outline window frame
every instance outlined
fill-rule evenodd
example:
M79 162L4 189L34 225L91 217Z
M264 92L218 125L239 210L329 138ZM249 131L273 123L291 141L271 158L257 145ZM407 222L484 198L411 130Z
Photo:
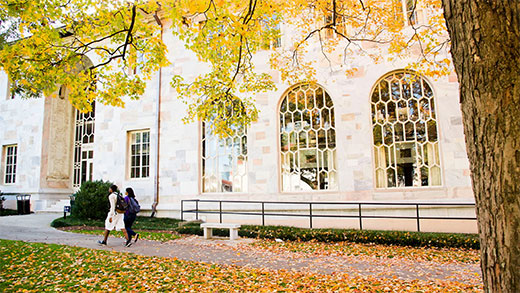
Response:
M6 101L7 99L9 101L18 99L22 96L18 93L15 93L11 91L11 87L17 83L13 81L12 81L8 78L7 79L7 86Z
M74 111L74 127L73 148L72 171L72 182L71 186L75 189L79 188L83 182L93 180L94 152L96 113L96 104L94 100L92 103L92 112L82 113L76 109ZM83 169L85 169L85 178L83 178Z
M241 144L240 147L240 156L245 156L244 165L244 170L243 174L239 174L234 176L242 176L241 183L241 190L237 191L228 191L222 190L222 184L219 185L217 191L206 191L205 185L205 166L206 162L205 161L207 156L204 152L207 147L204 145L206 142L205 131L206 133L205 125L206 121L201 121L199 124L199 128L200 134L199 139L200 157L199 155L200 177L200 193L203 194L213 194L211 195L220 194L224 195L229 194L247 194L249 191L249 181L248 174L250 161L249 158L249 153L248 144L250 140L249 137L249 132L248 128L244 129L244 133L238 136ZM245 149L246 151L244 155L243 149L243 145L242 141L245 137ZM233 165L232 170L234 171L239 169L237 165ZM233 150L229 151L229 147L226 151L226 154L233 153ZM237 156L233 156L233 161L239 157ZM217 170L217 177L221 173ZM214 138L219 141L223 138ZM236 135L234 135L231 139L235 139ZM218 157L220 152L216 151ZM230 138L228 135L225 139Z
M19 157L18 154L18 144L10 144L8 145L4 145L3 148L3 156L2 163L3 161L2 176L2 181L4 185L14 185L18 182L16 181L17 173L17 169ZM7 182L7 178L8 174L12 176L12 182ZM9 149L12 149L10 148L14 148L14 155L9 155ZM13 167L12 172L8 173L7 169L9 166ZM8 163L8 160L9 156L14 157L14 160L12 159L11 163Z
M337 132L338 130L336 109L334 101L328 90L325 87L318 83L299 83L290 86L282 95L279 101L276 113L277 137L277 154L278 166L277 170L278 176L278 189L280 193L287 194L301 194L302 192L328 194L327 193L333 194L336 193L340 190L340 181L339 183L340 173L338 163L338 143ZM283 178L284 174L283 169L282 146L282 133L281 108L285 99L287 98L289 93L296 88L305 85L315 86L316 88L320 88L324 94L328 95L332 104L330 108L334 110L334 117L330 116L331 127L326 130L330 129L334 130L335 138L334 142L335 148L330 148L326 147L322 149L319 148L318 136L316 136L316 146L315 150L320 150L324 152L328 151L332 152L332 162L334 177L335 185L330 189L330 181L327 189L297 190L284 190L284 185ZM331 171L327 171L329 177ZM328 142L326 142L327 146Z
M147 180L151 178L150 173L152 168L151 163L151 133L150 129L141 129L137 130L131 130L127 132L127 178L131 180ZM139 143L133 143L133 135L137 135L138 133L141 137ZM132 162L133 156L139 157L139 165L134 166ZM136 155L133 154L133 145L139 145L139 153ZM139 169L139 176L133 176L132 169ZM147 144L148 152L143 154L143 145ZM145 143L143 139L145 133L149 134L148 135L148 141ZM142 175L144 168L148 168L146 177ZM147 165L143 165L143 158L147 157Z
M431 82L425 77L411 70L405 69L400 69L388 72L381 76L373 85L368 96L369 110L369 122L371 133L370 132L372 167L373 181L374 191L380 191L397 192L419 190L441 190L445 189L446 181L444 177L445 173L443 168L444 164L442 146L441 142L442 138L442 134L440 130L440 121L437 103L437 95ZM431 179L429 175L428 179L428 185L413 186L399 186L397 181L394 186L388 186L388 180L385 181L385 187L378 187L377 168L377 160L382 158L376 158L375 141L373 133L375 125L373 122L372 111L373 102L372 101L372 96L374 92L378 87L382 81L391 76L400 73L414 75L422 81L422 83L427 84L432 93L431 101L433 101L434 107L435 118L433 119L436 123L436 127L437 141L432 143L436 145L437 158L434 160L438 163L432 165L439 168L439 175L440 185L430 185ZM397 142L395 141L388 147L391 148L397 144L405 144L413 142L418 145L416 136L411 142L406 140ZM428 137L423 143L424 144L423 148L426 148L426 143L430 142ZM417 146L411 151L417 156ZM422 120L427 124L427 120L417 119L414 123ZM397 167L397 157L395 157L395 166ZM424 85L423 88L423 96L420 98L424 98ZM396 149L395 155L399 154ZM422 167L415 167L415 169L419 169ZM381 125L383 129L385 124ZM400 121L398 117L396 121ZM406 132L404 132L404 136L406 136ZM427 165L424 162L423 166ZM397 176L397 169L396 170L396 178ZM397 114L397 107L396 109L396 116ZM395 139L395 133L393 137ZM384 147L384 145L378 147Z
M402 10L404 21L404 26L414 26L418 24L419 24L418 14L419 0L401 0ZM413 6L409 10L408 4L410 4L409 1L412 1ZM412 19L409 15L413 15Z

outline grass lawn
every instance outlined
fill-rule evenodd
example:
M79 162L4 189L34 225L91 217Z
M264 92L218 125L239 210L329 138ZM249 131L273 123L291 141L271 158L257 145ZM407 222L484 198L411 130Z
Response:
M155 218L138 216L132 228L140 230L157 230L172 231L178 227L178 223L182 221L178 219L166 218ZM100 227L104 227L104 220L88 220L78 219L70 216L65 219L63 218L59 218L55 220L51 223L51 226L56 228L63 227L77 226Z
M164 242L180 238L181 236L177 234L170 233L166 232L155 232L141 231L137 230L136 232L140 234L139 238L142 239L158 241ZM84 234L89 234L102 236L105 230L78 230L74 229L72 230L67 230L67 232L79 233ZM113 231L109 235L117 237L124 238L123 232L119 231Z
M429 282L423 281L406 281L398 279L378 279L370 277L350 277L345 274L321 275L308 273L253 269L241 267L208 264L165 258L141 256L133 254L47 244L27 243L16 241L0 240L0 291L78 291L82 292L99 291L192 291L196 292L233 291L259 291L263 292L288 291L322 292L327 291L360 292L482 292L482 285L474 286L448 281Z

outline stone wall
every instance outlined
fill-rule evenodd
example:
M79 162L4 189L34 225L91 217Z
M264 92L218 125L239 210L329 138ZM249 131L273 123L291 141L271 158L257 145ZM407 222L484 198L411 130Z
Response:
M18 192L36 194L40 193L40 175L42 143L44 99L23 99L19 98L13 99L8 99L9 92L8 87L8 80L5 73L0 72L0 145L2 148L2 157L0 163L1 176L0 181L0 190L3 192ZM5 158L3 151L5 145L11 145L15 143L18 147L17 155L16 180L14 184L4 184Z
M409 60L395 61L383 60L379 65L361 58L356 62L359 70L351 77L328 67L327 62L319 62L317 81L329 94L334 104L336 129L338 189L333 191L295 192L281 192L280 171L279 107L283 94L293 85L281 82L277 72L269 69L269 52L259 52L255 58L257 69L271 75L277 86L276 90L255 96L260 117L248 130L248 193L201 193L201 126L199 122L184 124L182 120L186 113L186 107L171 87L170 82L174 74L182 74L188 81L209 69L207 65L200 63L194 54L186 50L181 42L173 37L166 21L164 35L171 64L153 77L141 99L136 101L126 99L125 108L118 108L97 104L96 110L94 161L94 179L113 180L120 188L133 187L144 211L150 208L154 199L156 170L159 163L159 215L178 210L181 198L304 201L352 201L356 200L403 201L473 201L458 98L458 84L454 74L435 80L427 78L434 90L438 120L442 177L442 186L436 187L375 189L374 176L370 98L371 91L378 80L388 72L403 69ZM73 109L63 100L6 100L7 84L5 74L0 77L0 145L17 143L19 147L18 182L13 186L0 185L2 191L45 193L71 193L70 178L72 170ZM129 131L149 129L151 136L150 174L148 178L132 180L129 176ZM161 117L159 162L157 158L157 122L158 110ZM317 60L321 60L320 53L315 50ZM158 106L159 96L161 100L159 111Z

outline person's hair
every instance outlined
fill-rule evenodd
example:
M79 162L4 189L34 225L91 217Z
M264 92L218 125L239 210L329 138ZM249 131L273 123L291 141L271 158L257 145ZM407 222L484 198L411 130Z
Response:
M130 188L126 188L126 192L128 193L128 197L135 198L135 195L133 189L129 187Z
M118 188L117 185L111 185L110 189L113 190L111 191L117 193L118 192Z

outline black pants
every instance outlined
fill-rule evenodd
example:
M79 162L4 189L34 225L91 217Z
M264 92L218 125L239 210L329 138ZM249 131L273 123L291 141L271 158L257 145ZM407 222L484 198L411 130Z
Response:
M132 226L136 219L136 214L132 213L127 214L124 215L124 220L125 228L130 238L137 234L136 232L132 230Z

